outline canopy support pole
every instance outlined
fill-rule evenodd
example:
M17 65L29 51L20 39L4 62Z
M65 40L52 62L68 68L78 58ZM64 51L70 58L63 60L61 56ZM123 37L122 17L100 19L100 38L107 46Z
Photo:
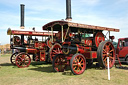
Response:
M64 38L64 42L65 40L69 30L69 25L66 33L66 34Z
M63 30L63 24L61 30L62 28L62 42L64 42L63 37L64 36L63 33L64 35Z
M53 27L51 27L52 35L52 44L53 42Z

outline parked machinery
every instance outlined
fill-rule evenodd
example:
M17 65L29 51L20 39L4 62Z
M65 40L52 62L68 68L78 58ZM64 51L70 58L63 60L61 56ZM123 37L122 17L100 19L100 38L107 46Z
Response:
M121 62L126 62L124 63L128 64L128 38L119 38L118 41L117 45L115 41L116 54L117 57L120 64L121 66Z
M107 57L111 58L110 59L109 64L110 66L108 67L112 68L114 64L115 60L115 50L113 44L109 41L114 38L114 36L110 36L110 31L120 32L119 31L119 29L103 27L90 25L76 23L65 21L53 21L43 26L43 30L51 30L53 34L53 31L58 31L58 34L57 32L54 38L52 35L52 43L53 42L55 43L49 51L51 60L53 60L53 67L55 71L62 72L63 72L69 64L70 67L72 72L76 75L81 74L85 71L86 67L86 65L90 65L94 62L98 62L100 66L100 67L107 68ZM103 33L104 29L106 31L108 31L108 37L112 39L107 39L107 35L104 35ZM91 35L88 37L84 36L86 35ZM53 40L57 40L55 41L54 41Z
M14 65L16 65L21 68L26 67L28 67L30 65L31 61L30 55L34 56L33 57L33 60L36 61L44 61L48 62L48 54L47 56L49 49L50 45L49 47L50 42L49 37L51 35L50 31L49 33L47 32L42 32L30 31L18 30L14 30L8 29L7 32L8 35L10 35L10 46L12 50L16 50L17 51L13 53L10 59L11 63Z

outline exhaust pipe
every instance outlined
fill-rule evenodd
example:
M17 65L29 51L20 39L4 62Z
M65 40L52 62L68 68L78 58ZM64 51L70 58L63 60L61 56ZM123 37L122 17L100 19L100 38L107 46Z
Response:
M24 29L24 6L26 5L22 4L20 5L21 9L21 24L20 28L23 29Z
M71 0L66 0L66 20L68 21L72 21L71 12Z

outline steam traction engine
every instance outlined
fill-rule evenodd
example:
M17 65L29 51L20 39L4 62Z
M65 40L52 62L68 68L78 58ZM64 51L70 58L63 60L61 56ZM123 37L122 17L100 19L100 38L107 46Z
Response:
M10 41L11 49L13 49L14 51L14 49L18 51L14 52L10 58L11 63L14 65L16 65L21 68L26 67L28 67L30 65L31 61L30 55L34 56L33 57L33 60L36 61L46 61L47 63L48 59L48 55L47 54L49 53L47 53L49 50L50 45L50 41L49 36L52 34L49 32L50 33L46 32L40 32L30 31L18 30L14 30L8 29L7 34L10 35ZM35 39L32 38L35 37Z
M98 62L100 66L100 67L107 68L107 57L111 58L110 59L109 64L110 66L108 67L112 68L114 64L115 60L115 50L113 45L110 41L114 40L114 36L110 36L110 31L120 32L119 31L119 29L103 27L90 25L76 23L65 21L53 21L43 26L43 30L49 30L53 32L56 31L59 33L56 33L55 37L52 36L52 41L54 45L50 48L49 52L50 56L50 59L53 60L53 69L58 72L63 72L66 68L69 64L70 65L71 71L76 75L82 74L85 70L86 69L86 65L90 65L94 62ZM108 36L103 34L104 29L106 31L107 31ZM109 37L109 38L107 41L107 37ZM87 36L88 35L90 36Z

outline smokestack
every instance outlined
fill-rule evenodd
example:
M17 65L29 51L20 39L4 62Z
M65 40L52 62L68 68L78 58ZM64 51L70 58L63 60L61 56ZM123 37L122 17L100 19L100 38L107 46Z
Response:
M23 29L24 29L24 6L26 5L22 4L20 5L21 7L21 24L20 28Z
M72 21L71 12L71 0L66 0L66 20L68 21Z

